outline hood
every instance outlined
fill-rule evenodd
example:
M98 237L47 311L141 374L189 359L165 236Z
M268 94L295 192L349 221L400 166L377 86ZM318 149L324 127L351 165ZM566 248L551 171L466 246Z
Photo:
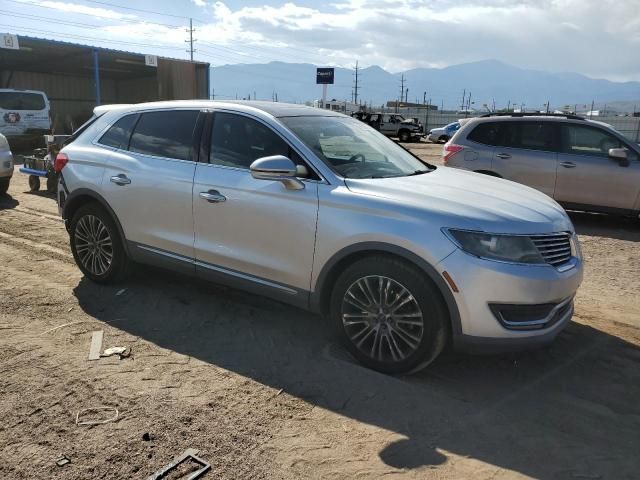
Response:
M440 127L438 128L434 128L430 130L430 133L445 133L445 129L444 127Z
M439 167L434 171L416 176L379 179L345 179L346 187L356 194L368 195L387 200L397 212L406 209L416 209L440 222L442 227L451 227L495 233L530 234L540 234L563 231L574 231L573 226L564 209L548 196L536 190L517 183L481 174L445 167Z

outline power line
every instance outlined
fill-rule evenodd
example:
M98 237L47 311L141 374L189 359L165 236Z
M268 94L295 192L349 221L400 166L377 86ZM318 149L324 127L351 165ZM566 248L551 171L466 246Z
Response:
M74 38L84 40L91 40L101 42L105 42L128 45L150 47L168 50L182 50L181 48L162 45L141 43L122 41L101 38L69 34L65 34L65 37ZM45 30L22 27L6 24L0 24L0 26L23 30L31 32L57 35L61 32L54 32Z
M151 10L140 9L131 7L124 6L116 4L94 0L84 0L85 2L107 6L133 11L144 13L148 13L163 16L177 18L185 19L189 18L189 17L164 13Z

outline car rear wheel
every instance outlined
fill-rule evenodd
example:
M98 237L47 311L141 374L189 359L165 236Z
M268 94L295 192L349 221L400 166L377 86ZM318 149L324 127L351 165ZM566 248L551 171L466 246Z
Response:
M6 194L8 190L10 183L11 177L6 177L8 178L0 178L0 195Z
M79 208L72 218L70 225L70 244L75 261L85 276L98 283L109 283L122 277L127 271L129 261L117 228L114 221L105 209L96 203L90 203Z
M429 282L421 271L401 260L381 255L361 259L350 266L339 276L332 293L330 314L339 334L349 351L363 364L373 369L386 373L404 373L425 367L437 357L445 346L447 313L436 287Z
M406 130L401 130L398 135L400 141L403 142L408 142L410 139L410 133Z

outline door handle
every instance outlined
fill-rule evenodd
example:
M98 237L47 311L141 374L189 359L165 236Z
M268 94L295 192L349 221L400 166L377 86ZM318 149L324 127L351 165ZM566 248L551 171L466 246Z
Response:
M511 158L511 155L506 153L498 153L496 156L501 159L507 159Z
M577 165L573 162L571 162L565 161L560 163L561 166L567 168L575 168L576 166Z
M199 194L200 198L204 199L210 203L221 203L226 201L226 197L218 192L217 190L210 190L206 192L200 192Z
M129 179L126 175L122 174L117 174L119 175L112 176L110 179L111 182L121 186L130 184L131 183L131 179Z

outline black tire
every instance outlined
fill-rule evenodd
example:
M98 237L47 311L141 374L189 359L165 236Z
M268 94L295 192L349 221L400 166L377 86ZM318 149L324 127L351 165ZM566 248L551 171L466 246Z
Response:
M439 140L440 142L445 143L449 140L449 137L446 135L444 135L439 138Z
M114 282L125 277L129 270L130 261L123 246L123 240L112 217L103 207L96 203L89 203L79 208L75 213L70 223L70 244L73 256L76 263L85 276L95 282L105 284ZM95 251L96 243L102 243L107 236L111 243L104 243L105 248L100 252ZM104 231L100 225L104 226Z
M401 130L398 134L399 141L404 142L408 142L410 139L410 135L409 131L405 130Z
M39 191L40 187L40 181L39 177L34 175L30 175L28 179L29 189L32 193L33 192Z
M58 180L58 176L55 172L50 172L47 177L46 187L48 193L55 194L57 193Z
M11 177L3 177L5 178L0 178L0 195L3 195L7 193L10 183Z
M346 347L362 364L377 371L394 374L410 372L425 367L439 355L446 345L448 315L445 305L437 289L418 268L400 259L384 255L375 255L358 260L344 270L337 279L330 299L330 315L332 323ZM376 294L377 289L381 300L393 312L387 320L379 307L368 308L374 306L371 301L366 309L359 306ZM358 289L362 284L363 280L368 288L369 298ZM347 295L356 292L356 303ZM408 295L398 293L403 287ZM408 326L398 328L398 322ZM388 295L393 297L389 306ZM422 315L418 320L416 310ZM378 308L378 313L369 313ZM368 350L377 350L375 355ZM403 299L410 299L405 305ZM403 303L400 308L394 304ZM392 280L386 284L384 279ZM413 347L407 340L411 340Z

